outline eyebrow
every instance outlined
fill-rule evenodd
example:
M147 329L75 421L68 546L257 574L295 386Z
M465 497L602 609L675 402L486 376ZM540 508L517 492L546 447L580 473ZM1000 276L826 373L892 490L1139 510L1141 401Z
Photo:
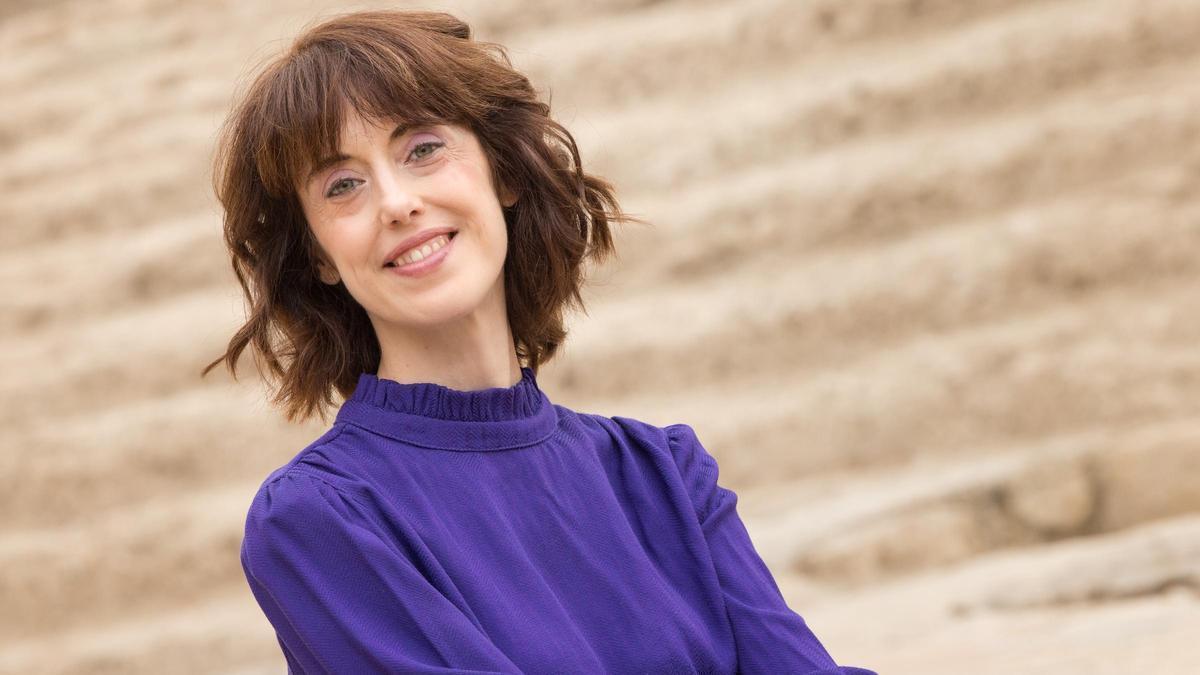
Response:
M309 172L305 180L306 183L311 182L316 175L333 165L351 158L350 156L343 153L339 153L321 159L315 163L313 167ZM401 136L417 124L405 122L398 125L391 133L389 137L390 142Z

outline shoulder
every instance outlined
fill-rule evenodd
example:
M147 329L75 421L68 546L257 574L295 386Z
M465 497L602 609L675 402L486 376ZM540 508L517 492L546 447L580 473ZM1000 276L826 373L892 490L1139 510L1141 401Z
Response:
M701 520L721 502L734 496L732 492L718 485L719 467L716 458L705 448L692 424L682 422L658 425L634 418L622 416L607 416L595 414L579 414L581 423L609 436L612 442L627 449L638 449L641 454L651 456L654 463L673 476L672 481L681 486Z
M330 476L303 463L294 463L281 468L264 481L255 493L246 512L241 546L243 563L247 569L269 569L277 562L335 541L353 540L376 537L379 531L382 515L372 502Z
M297 452L289 461L275 469L261 482L256 494L256 499L268 492L278 492L297 482L293 480L296 476L305 476L328 484L331 488L350 493L361 493L363 486L361 482L354 479L353 473L347 470L353 463L349 460L363 445L362 439L355 438L360 432L350 424L338 422Z
M580 413L569 411L579 424L596 434L605 434L623 444L633 444L644 449L654 450L669 458L684 474L707 474L716 471L716 460L705 449L692 425L680 422L660 425L625 416L609 416L591 413Z
M261 483L251 498L246 517L246 538L269 532L293 522L316 522L357 516L364 511L366 502L365 485L350 473L335 468L343 464L338 458L344 456L347 449L353 449L352 431L347 432L347 425L336 424L303 448L290 460L270 473Z
M596 428L600 428L631 438L648 441L670 452L674 455L689 454L699 443L695 430L690 424L680 422L661 425L626 416L610 416L588 413L571 413L580 419L582 423Z
M667 450L668 438L664 427L630 417L586 412L579 412L556 405L559 410L560 426L564 426L569 433L584 434L602 440L606 439L623 445L631 443L644 447L652 447Z

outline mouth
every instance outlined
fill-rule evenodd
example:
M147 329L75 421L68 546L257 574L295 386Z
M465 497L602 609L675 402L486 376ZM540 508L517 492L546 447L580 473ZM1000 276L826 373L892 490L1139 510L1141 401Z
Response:
M400 267L409 264L418 262L425 258L433 255L457 235L457 230L441 235L437 236L421 245L404 252L401 256L391 261L385 263L384 267L391 268Z

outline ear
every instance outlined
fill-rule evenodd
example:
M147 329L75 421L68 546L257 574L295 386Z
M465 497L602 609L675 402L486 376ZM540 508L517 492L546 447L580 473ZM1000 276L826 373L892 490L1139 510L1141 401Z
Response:
M337 284L340 280L340 275L335 266L328 262L323 255L318 255L318 259L316 263L317 267L318 275L322 282L331 285Z
M317 262L317 272L323 282L328 283L333 287L337 282L342 280L342 275L337 273L337 268L330 264L323 261Z
M515 193L507 188L505 185L501 185L501 189L499 193L499 200L502 206L506 208L510 208L517 203L518 199Z
M340 280L340 274L334 269L322 265L321 268L320 277L323 282L329 285L336 285Z

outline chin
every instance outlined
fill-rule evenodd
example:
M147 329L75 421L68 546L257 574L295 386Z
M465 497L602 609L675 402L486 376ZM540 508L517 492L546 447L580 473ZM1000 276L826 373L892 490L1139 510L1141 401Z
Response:
M480 292L466 293L460 288L450 288L448 284L446 289L440 289L402 300L403 307L389 313L395 323L412 324L428 327L450 323L467 317L482 307L487 294Z

